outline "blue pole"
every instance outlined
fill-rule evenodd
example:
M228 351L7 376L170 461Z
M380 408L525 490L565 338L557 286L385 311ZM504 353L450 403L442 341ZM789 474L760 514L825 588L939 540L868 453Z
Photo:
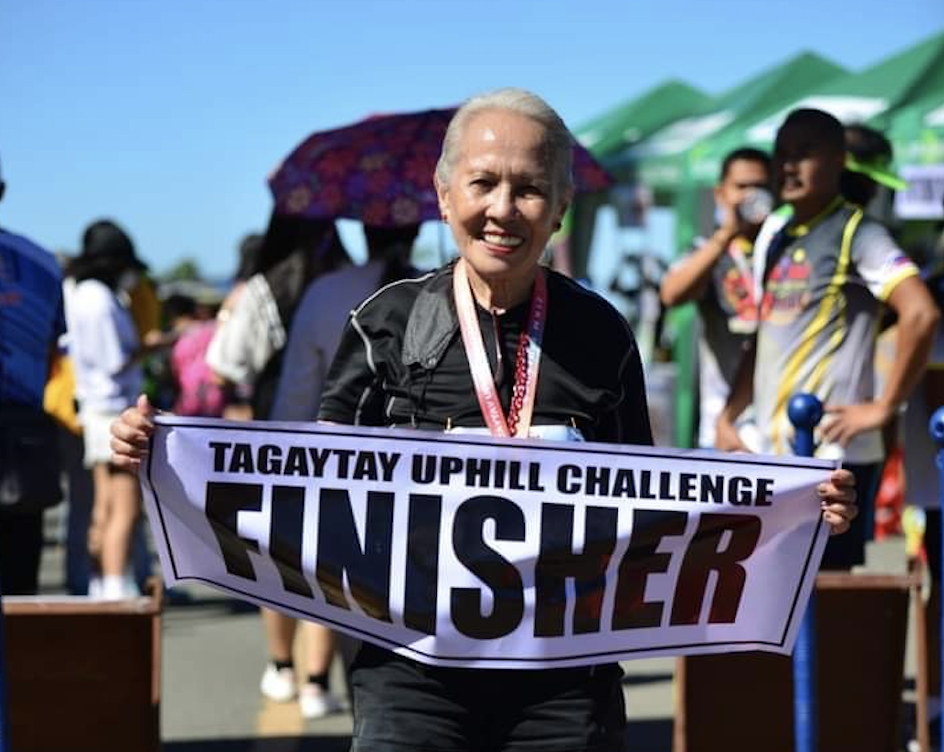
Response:
M9 725L7 721L6 680L5 637L3 620L2 597L2 577L0 577L0 752L8 752L9 748Z
M940 407L933 414L929 422L929 433L938 447L936 462L939 473L940 485L939 489L942 514L944 514L944 407ZM939 696L944 696L944 649L941 653L942 669L942 685L939 689ZM941 524L941 540L942 550L944 550L944 524ZM939 572L939 586L944 582L944 572ZM944 608L942 614L941 634L944 635ZM939 744L940 740L931 739L932 745L936 740ZM942 557L942 568L944 568L944 557Z
M793 654L794 704L794 731L796 752L815 752L817 748L818 722L816 702L817 678L815 620L815 589L811 595L798 635ZM791 398L787 407L788 416L795 428L795 455L800 456L813 456L815 449L813 431L823 416L822 403L812 394L798 393Z

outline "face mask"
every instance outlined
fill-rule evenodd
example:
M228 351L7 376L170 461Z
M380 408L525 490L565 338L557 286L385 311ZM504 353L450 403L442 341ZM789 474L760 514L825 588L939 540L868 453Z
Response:
M774 201L773 195L768 191L762 188L753 188L737 206L738 214L742 221L754 225L759 225L763 222L773 209Z

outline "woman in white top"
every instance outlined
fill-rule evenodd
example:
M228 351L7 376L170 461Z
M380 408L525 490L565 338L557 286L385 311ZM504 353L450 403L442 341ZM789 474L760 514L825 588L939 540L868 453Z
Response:
M135 476L110 464L109 424L127 407L133 404L142 387L143 377L137 358L141 350L137 330L127 305L127 291L133 287L145 265L138 259L128 236L112 221L97 221L84 231L81 254L68 265L65 300L69 350L75 369L77 398L85 445L85 465L92 468L95 493L91 524L88 535L89 549L101 572L101 579L90 583L90 594L108 599L120 599L137 595L134 578L126 574L131 537L141 509L140 490Z

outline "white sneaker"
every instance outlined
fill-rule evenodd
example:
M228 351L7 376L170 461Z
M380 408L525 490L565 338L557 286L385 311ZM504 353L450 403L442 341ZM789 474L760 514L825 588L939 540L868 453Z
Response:
M93 600L102 600L102 577L99 575L94 575L90 577L88 585L88 597Z
M285 668L277 669L273 663L268 663L262 676L260 684L260 692L267 698L276 702L288 702L294 699L297 691L294 672L292 668Z
M305 683L299 693L299 704L302 717L308 719L318 719L341 710L341 704L334 696L315 683Z
M104 575L102 578L101 599L107 601L118 601L123 600L127 597L126 590L127 583L124 575Z

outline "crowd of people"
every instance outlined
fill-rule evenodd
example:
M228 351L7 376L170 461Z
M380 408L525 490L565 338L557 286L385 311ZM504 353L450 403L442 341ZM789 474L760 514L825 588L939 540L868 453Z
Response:
M875 501L887 455L902 444L907 476L901 501L927 509L923 551L932 583L925 624L930 637L927 664L936 735L940 737L940 483L928 427L932 411L944 404L937 368L925 368L940 362L944 333L939 323L944 304L939 282L944 233L929 258L911 259L872 212L881 214L881 188L900 191L906 184L891 168L892 147L882 133L863 125L847 125L817 109L791 111L777 133L773 155L747 148L732 151L724 161L714 193L720 221L710 237L697 239L692 250L673 265L662 281L660 296L666 307L696 300L700 316L699 445L731 451L758 451L770 454L793 454L787 407L792 394L811 391L823 401L826 414L819 436L819 455L837 458L855 475L860 513L848 534L830 539L820 568L846 571L865 562L866 543L873 538ZM774 189L779 208L752 218L743 208L756 203L756 193ZM877 367L876 340L885 328L895 350L887 369Z
M182 414L483 433L496 436L651 445L643 361L628 323L601 297L540 263L572 200L572 137L556 112L536 95L515 88L472 97L457 111L447 131L433 180L443 220L452 231L459 258L423 276L408 263L418 227L365 228L369 257L366 265L351 266L332 221L273 214L264 236L246 242L237 282L211 319L198 315L192 300L167 299L163 327L154 316L155 294L128 235L115 222L96 221L83 232L81 252L60 271L52 256L26 239L0 230L0 414L14 403L42 416L44 386L67 365L73 371L78 412L66 434L81 425L82 465L91 472L93 492L81 545L88 556L88 594L106 599L131 597L142 585L133 568L142 508L136 473L147 450L157 406ZM817 393L828 414L819 433L821 454L845 462L819 488L825 521L834 529L823 566L846 570L863 561L872 503L886 450L881 431L896 418L920 383L937 333L940 311L917 266L868 210L878 184L896 186L886 140L864 128L846 128L825 112L807 109L791 112L777 133L773 153L739 148L725 159L715 192L718 225L665 274L660 294L666 307L696 301L702 322L698 444L726 450L792 454L785 402L798 390ZM355 646L316 623L304 622L304 680L297 679L293 646L298 624L280 612L264 612L268 661L259 684L262 694L277 702L297 701L304 717L317 718L341 707L327 680L336 648L344 654L355 717L353 749L623 749L625 718L617 663L530 672L426 666L367 642ZM3 594L36 592L43 510L53 498L11 512L0 505L0 580ZM172 403L157 405L143 393L142 358L164 351L176 384ZM874 373L875 337L887 308L897 318L896 359L876 391ZM925 412L936 404L928 388Z

